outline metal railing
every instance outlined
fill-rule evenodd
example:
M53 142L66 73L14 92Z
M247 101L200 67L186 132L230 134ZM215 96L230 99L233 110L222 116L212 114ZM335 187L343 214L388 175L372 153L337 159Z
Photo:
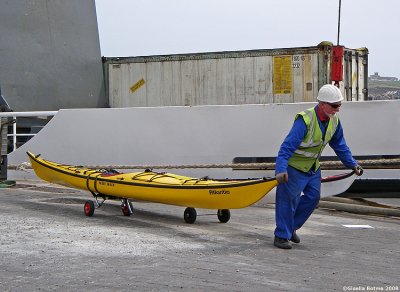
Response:
M37 134L33 133L22 133L18 134L17 131L17 118L24 117L24 118L29 117L43 117L54 116L59 111L33 111L31 112L0 112L0 118L11 118L16 121L12 123L12 132L11 134L7 134L8 137L12 137L12 148L14 152L17 148L17 137L21 137L25 136L26 137L34 136Z

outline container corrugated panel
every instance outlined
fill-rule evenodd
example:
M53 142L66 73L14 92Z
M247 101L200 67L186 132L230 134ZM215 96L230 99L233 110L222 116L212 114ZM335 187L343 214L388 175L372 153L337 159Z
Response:
M346 50L344 58L344 81L340 89L345 92L346 99L351 101L367 100L363 97L367 95L367 89L368 69L367 65L368 61L367 57L368 51L365 49L361 49L357 50Z
M315 47L227 52L171 55L121 58L104 58L104 66L106 75L109 103L111 107L216 105L286 103L315 101L318 90L323 84L330 83L330 73L331 45L320 45ZM343 68L349 71L344 78L349 78L341 83L341 89L347 100L364 100L363 89L367 87L364 83L364 62L357 60L368 55L355 50L345 49L346 54L352 61L348 62L344 59ZM357 81L359 90L355 92L354 85Z

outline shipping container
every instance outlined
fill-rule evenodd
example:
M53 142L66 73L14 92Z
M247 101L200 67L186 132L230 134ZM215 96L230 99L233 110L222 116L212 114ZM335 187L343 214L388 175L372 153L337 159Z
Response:
M210 105L261 104L272 103L291 103L315 101L318 90L323 84L330 83L340 78L339 86L346 100L351 101L358 101L367 100L368 92L367 80L368 52L367 48L359 49L351 49L343 47L341 55L335 55L335 46L328 42L323 42L316 46L310 47L217 52L131 57L103 57L103 61L106 83L106 90L110 107L118 108L124 107L177 106Z

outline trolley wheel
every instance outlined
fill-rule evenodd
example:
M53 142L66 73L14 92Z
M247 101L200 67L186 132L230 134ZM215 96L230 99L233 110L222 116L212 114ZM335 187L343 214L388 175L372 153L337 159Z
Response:
M93 201L89 200L85 202L84 207L84 211L85 215L89 217L93 216L95 208L95 205Z
M228 209L219 209L217 212L217 214L218 218L221 223L227 223L230 219L230 210Z
M133 210L133 206L131 202L128 202L128 204L123 204L121 207L122 212L124 216L129 216L131 215ZM128 206L129 203L129 208Z
M190 207L189 207L185 209L184 214L184 219L186 223L192 224L196 221L197 213L195 209Z

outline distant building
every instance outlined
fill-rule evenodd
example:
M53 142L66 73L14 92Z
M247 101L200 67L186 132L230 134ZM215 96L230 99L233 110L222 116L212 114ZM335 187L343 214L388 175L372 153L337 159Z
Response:
M375 72L374 75L370 75L369 80L374 81L399 81L399 79L395 77L386 77L380 76L378 72Z
M95 5L95 0L48 1L44 0L21 0L19 1L0 1L0 79L3 96L14 111L53 111L70 108L86 108L109 107L105 95L104 78Z

